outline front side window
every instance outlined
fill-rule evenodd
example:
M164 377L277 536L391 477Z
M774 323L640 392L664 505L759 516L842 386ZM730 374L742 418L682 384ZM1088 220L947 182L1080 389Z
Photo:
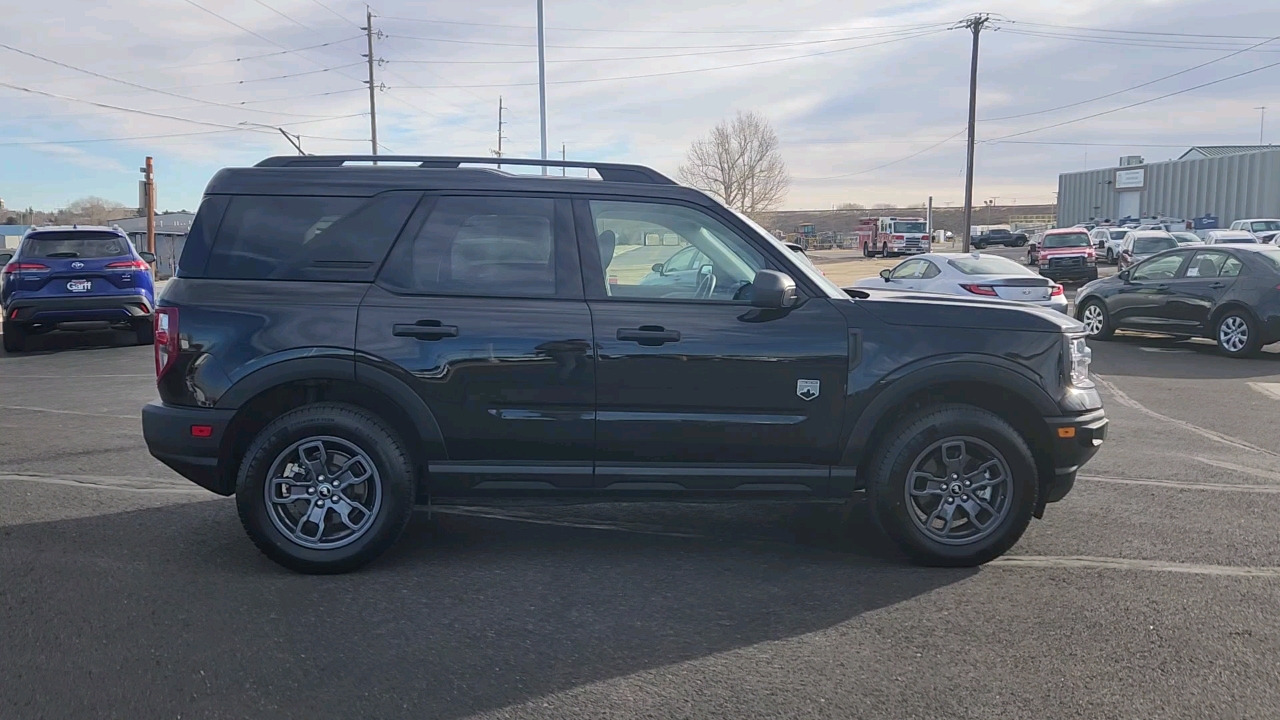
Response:
M591 200L589 204L602 264L597 270L605 280L607 296L620 298L729 301L749 301L750 287L757 271L768 267L763 255L737 233L717 219L700 210L678 205ZM674 244L649 245L644 239L654 235L675 238Z
M930 265L927 260L920 259L914 259L905 262L897 266L890 275L890 279L895 280L906 280L923 279ZM936 268L934 268L936 276Z
M1175 276L1185 257L1183 253L1174 253L1149 260L1139 265L1133 270L1132 280L1164 280L1171 279Z
M555 200L537 198L492 197L441 197L412 242L400 242L388 260L379 282L393 290L412 293L505 297L547 297L556 294L556 267L554 246Z

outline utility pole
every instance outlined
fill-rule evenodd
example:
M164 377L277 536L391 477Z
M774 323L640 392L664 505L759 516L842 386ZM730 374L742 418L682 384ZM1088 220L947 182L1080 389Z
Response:
M150 155L145 160L145 166L139 169L144 175L142 191L143 201L143 210L146 221L146 248L148 252L155 253L155 192L153 159Z
M366 27L362 29L366 30L368 54L366 56L368 63L369 106L370 112L372 154L376 156L378 151L375 95L376 91L374 73L375 59L373 47L373 39L372 16L371 8L366 6Z
M562 162L563 164L566 160L566 143L562 143ZM566 176L566 167L562 164L562 173L562 177Z
M1254 108L1260 111L1261 115L1260 121L1259 144L1260 145L1264 144L1265 118L1266 105Z
M543 0L537 0L537 27L539 82L541 139L541 160L547 160L546 98L545 63L544 24ZM547 169L545 164L542 168L542 174L547 175Z
M967 148L966 178L964 207L963 252L970 252L972 212L976 114L976 104L979 40L980 33L990 20L990 15L979 13L966 19L963 26L971 30L973 38L972 45Z
M490 151L500 160L502 156L502 143L504 139L503 130L503 126L506 124L504 120L504 108L502 95L499 98L498 116L497 133L497 149ZM497 168L501 169L502 165L499 161Z

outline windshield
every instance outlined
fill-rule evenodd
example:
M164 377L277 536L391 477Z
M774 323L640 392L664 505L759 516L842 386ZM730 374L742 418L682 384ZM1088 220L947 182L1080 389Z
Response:
M1257 239L1249 233L1241 232L1228 232L1215 235L1215 242L1222 243L1258 243Z
M1203 242L1199 237L1192 233L1186 232L1177 232L1172 234L1176 241L1180 244L1199 244Z
M1280 220L1268 220L1264 221L1256 221L1251 223L1251 230L1255 232L1265 232L1280 231Z
M1129 231L1121 229L1119 230L1113 230L1109 231L1110 235L1110 239L1115 240L1122 240Z
M22 256L26 258L99 258L116 257L130 254L129 243L125 238L114 233L89 231L51 231L29 235L22 249Z
M893 222L893 233L926 233L926 222Z
M848 298L847 294L837 285L817 271L807 257L797 265L806 273L810 280L827 292L831 297L840 298ZM765 239L788 254L795 254L795 251L789 248L768 231L744 214L729 208L732 213L756 232L760 237Z
M1044 236L1044 248L1052 248L1087 247L1091 246L1088 235L1084 233L1059 233Z
M957 258L948 260L949 265L967 275L1038 275L1033 270L1021 264L999 256L981 256L976 258L972 257Z
M1134 244L1133 253L1142 255L1152 254L1178 246L1178 242L1171 237L1139 237L1134 239Z

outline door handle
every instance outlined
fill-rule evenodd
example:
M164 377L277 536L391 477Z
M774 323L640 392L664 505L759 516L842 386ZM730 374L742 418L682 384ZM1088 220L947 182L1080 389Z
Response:
M1226 284L1222 282L1215 282L1211 284L1210 283L1209 287L1214 289L1218 289L1226 286Z
M680 341L681 335L678 331L667 330L661 326L645 325L638 328L627 328L617 329L616 338L620 341L633 341L645 346L659 346L665 343Z
M431 320L421 320L414 324L393 324L393 335L401 337L410 337L425 341L431 341L458 336L458 327L449 325L442 325L439 321Z

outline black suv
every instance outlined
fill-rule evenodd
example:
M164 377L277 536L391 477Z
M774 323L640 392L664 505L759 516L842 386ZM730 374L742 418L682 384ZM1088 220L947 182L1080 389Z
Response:
M266 159L255 167L222 170L209 183L178 265L156 309L155 352L160 400L143 409L144 436L153 456L218 495L234 495L246 532L269 558L301 572L339 572L361 567L397 541L416 504L522 495L603 499L718 498L840 499L865 489L873 522L917 563L978 565L1008 550L1047 503L1062 499L1105 436L1107 421L1089 377L1083 325L1063 314L1000 301L837 287L746 217L647 168L627 165L501 159L504 166L589 168L599 178L542 176L475 167L494 159L385 156L302 156ZM671 256L692 245L698 266L677 277L662 270Z

